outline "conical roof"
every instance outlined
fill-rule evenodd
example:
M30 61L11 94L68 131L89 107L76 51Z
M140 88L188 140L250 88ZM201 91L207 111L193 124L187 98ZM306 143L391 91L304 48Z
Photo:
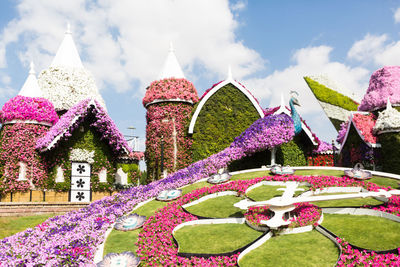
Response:
M379 135L379 134L387 132L400 132L400 112L393 108L390 101L389 96L387 100L387 105L385 110L381 112L379 112L379 115L373 130L374 133Z
M70 29L68 27L63 40L51 65L48 69L43 70L40 74L38 78L39 85L42 90L44 96L52 102L56 110L61 112L69 109L81 101L88 98L97 100L106 109L105 103L99 92L94 79L91 73L83 67L82 63L74 43Z
M56 55L51 64L50 67L65 67L80 68L84 68L81 61L80 57L75 45L70 28L70 26L68 23L67 30L64 35L64 38L56 54Z
M169 52L161 72L158 78L158 79L175 78L185 78L184 74L176 57L174 48L172 42L170 44Z
M42 91L41 90L38 84L38 82L37 80L33 62L31 62L30 65L30 69L29 74L23 86L18 94L18 95L22 96L31 97L43 97Z

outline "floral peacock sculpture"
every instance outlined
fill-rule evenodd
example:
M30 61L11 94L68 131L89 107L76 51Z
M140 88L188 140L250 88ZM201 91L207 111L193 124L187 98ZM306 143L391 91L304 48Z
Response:
M295 91L291 91L291 98L289 102L290 107L291 111L291 118L293 119L294 127L294 131L295 135L298 135L302 130L301 120L299 115L294 106L295 105L296 105L300 106L299 102L296 96L295 95L299 96L297 95L299 94Z

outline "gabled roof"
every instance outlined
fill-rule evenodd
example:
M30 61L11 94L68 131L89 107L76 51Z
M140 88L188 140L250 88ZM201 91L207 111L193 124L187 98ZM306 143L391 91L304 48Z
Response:
M36 144L36 148L43 152L53 150L61 141L68 140L71 136L73 131L78 128L88 115L91 114L95 115L96 119L90 126L96 129L101 134L101 138L107 140L107 142L111 147L114 152L120 155L123 154L129 154L132 152L123 136L105 110L96 100L91 99L87 99L80 102L66 112L54 126L52 126L45 136L39 139Z
M37 80L33 62L32 63L31 61L30 66L29 74L23 86L18 94L18 95L28 97L43 97L43 95Z
M220 89L226 85L231 84L241 91L251 102L259 114L262 119L264 116L264 112L258 102L252 94L241 84L232 78L231 72L229 70L228 74L228 78L225 80L214 85L213 86L213 87L206 91L206 92L202 97L194 113L190 122L188 133L193 134L195 124L201 110L209 98L213 95Z
M68 23L67 30L64 35L64 38L57 52L55 57L52 62L50 67L58 67L62 66L64 67L79 68L83 68L83 66L78 52L72 37L72 33L71 33L69 24Z
M169 52L165 62L162 70L158 78L160 80L168 78L185 78L184 74L176 57L172 42L171 41Z
M373 134L373 128L377 120L374 118L372 113L364 112L351 112L349 120L350 125L348 125L346 133L342 142L340 153L344 146L347 140L350 131L352 126L353 126L362 140L364 142L370 147L374 148L378 148L382 146L378 142L376 135Z
M281 97L281 105L278 107L270 109L270 112L266 111L266 114L271 115L276 115L284 113L285 114L289 116L291 116L291 111L285 104L283 94ZM318 141L315 135L314 135L309 127L301 117L301 122L302 128L313 144L314 145L318 145Z

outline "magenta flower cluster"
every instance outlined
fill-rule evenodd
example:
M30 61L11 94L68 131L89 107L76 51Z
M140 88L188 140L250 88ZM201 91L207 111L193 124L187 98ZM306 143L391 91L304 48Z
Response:
M358 110L363 111L371 111L385 107L387 102L388 96L392 104L396 105L400 105L400 66L386 66L374 72L371 77L367 91L362 100Z
M170 78L154 81L149 86L143 99L143 105L145 106L150 103L156 100L165 100L178 99L184 101L188 101L194 103L198 102L198 96L197 91L193 84L189 81L183 78Z
M82 121L90 112L95 116L95 120L91 125L101 133L102 139L106 140L116 153L132 152L127 143L124 137L118 129L113 121L101 105L95 100L87 99L80 102L66 112L55 125L52 126L45 136L37 140L36 148L40 150L44 149L50 145L54 140L58 142L60 140L67 139L72 136L72 132L79 126Z
M286 143L293 139L294 134L294 130L293 121L288 115L284 114L277 115L273 115L261 118L256 121L239 136L235 138L233 143L232 143L231 147L240 148L247 153L253 153L267 149L271 149L284 143Z
M353 114L353 121L355 124L357 128L363 136L365 141L369 143L374 144L377 142L377 138L374 134L373 132L373 128L375 125L376 121L376 117L371 113L367 115L363 114L361 114L355 113L357 114Z
M339 129L338 135L336 140L339 144L343 144L341 143L343 142L349 126L349 121L345 121L347 122L342 122L340 126L340 131Z
M316 153L322 153L330 151L334 150L333 149L333 148L332 144L330 144L324 141L320 141L319 145L318 145L317 149L314 149L313 152Z
M27 120L31 120L39 122L44 122L48 123L53 124L57 122L59 118L55 111L53 104L48 100L44 98L34 97L36 98L22 96L18 95L5 103L2 109L1 116L1 123L17 120L25 121Z

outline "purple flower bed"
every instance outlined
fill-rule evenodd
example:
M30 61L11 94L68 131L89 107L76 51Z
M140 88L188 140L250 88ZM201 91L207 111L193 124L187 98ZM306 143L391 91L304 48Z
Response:
M1 117L1 121L4 122L15 120L34 120L40 122L47 122L53 124L57 122L59 118L55 111L53 104L45 98L34 97L36 98L22 96L18 95L5 103L2 109Z
M71 137L73 131L78 127L80 122L90 111L90 105L94 102L93 108L94 108L93 112L96 119L91 125L97 129L102 134L102 138L107 140L113 149L117 152L122 152L126 151L128 154L132 152L129 147L125 139L105 110L96 100L87 99L80 102L65 113L61 118L48 132L45 136L39 139L36 144L36 148L40 150L45 148L51 144L51 143L56 137L61 136L59 140L63 138L67 138Z
M108 227L119 217L130 211L139 203L157 196L161 191L181 187L216 173L220 168L226 168L231 161L237 160L247 155L259 150L273 147L289 141L293 135L293 123L288 115L278 115L258 120L234 141L231 146L216 154L195 163L170 175L164 179L153 182L147 185L135 187L114 195L94 202L85 208L48 219L45 223L32 229L28 229L15 235L0 240L0 262L6 262L10 265L41 264L52 266L60 265L92 263L97 246L104 241L104 234ZM84 100L68 111L56 125L50 130L50 134L38 142L38 148L46 147L53 139L67 129L63 136L68 136L77 123L70 125L71 121L76 115L83 116L88 109L89 100ZM102 129L110 122L105 118L95 123ZM103 117L106 113L98 106L99 110L96 116ZM103 133L107 136L112 134L108 127L109 133ZM268 139L262 135L269 135Z

